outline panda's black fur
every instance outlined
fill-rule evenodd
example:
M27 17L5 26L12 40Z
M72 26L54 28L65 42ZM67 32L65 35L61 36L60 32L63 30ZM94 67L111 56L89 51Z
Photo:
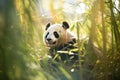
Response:
M65 21L59 26L60 25L53 27L55 25L53 24L52 26L53 28L50 30L50 26L51 27L50 23L47 24L45 29L46 31L45 35L44 36L44 41L47 46L48 44L48 47L50 47L49 51L49 55L53 58L55 58L55 60L60 61L60 60L65 61L70 61L74 62L74 61L78 60L78 52L76 51L71 52L74 54L69 54L69 52L71 49L77 49L76 45L75 47L76 42L76 38L74 37L75 36L70 33L72 32L68 33L67 30L69 28L69 24ZM52 41L51 36L49 35L53 35L52 36L56 39L62 38L61 37L60 33L58 33L61 28L64 30L61 30L61 34L66 34L64 33L69 34L67 35L71 37L66 37L70 39L71 40L65 39L67 40L68 40L68 41L62 44L62 43L58 45L57 45L56 41ZM50 34L50 31L52 31L53 31L53 32L54 33ZM58 56L56 59L55 56L58 55ZM63 53L67 51L68 53ZM54 32L53 29L56 29L56 30L54 30ZM64 37L66 36L61 36ZM53 45L55 46L50 46ZM57 28L58 30L57 32ZM64 31L66 32L63 32Z

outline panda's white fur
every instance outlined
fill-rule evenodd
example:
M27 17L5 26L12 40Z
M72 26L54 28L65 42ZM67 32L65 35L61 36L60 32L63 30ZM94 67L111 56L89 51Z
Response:
M63 24L52 24L51 26L49 22L47 26L46 25L46 30L44 34L44 41L47 46L51 48L58 47L67 43L73 40L74 38L76 41L76 38L73 33L68 30L69 26L70 25L66 22L61 23ZM56 38L55 36L56 34Z

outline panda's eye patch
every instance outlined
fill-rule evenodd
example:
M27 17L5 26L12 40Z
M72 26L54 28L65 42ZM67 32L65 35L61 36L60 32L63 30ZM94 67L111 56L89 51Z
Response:
M56 31L53 33L56 38L59 38L59 35Z
M46 39L49 34L49 32L48 32L45 37Z

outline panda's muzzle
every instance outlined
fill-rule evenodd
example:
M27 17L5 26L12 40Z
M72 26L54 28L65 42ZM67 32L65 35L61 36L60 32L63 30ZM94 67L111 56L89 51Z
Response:
M52 39L48 38L47 41L50 42L51 40Z
M56 45L56 41L52 42L47 42L48 46L55 46Z
M51 42L51 41L47 43L51 45L56 44L56 41L52 42Z
M48 38L49 39L46 39L48 44L52 45L56 44L56 41L53 42L52 39Z

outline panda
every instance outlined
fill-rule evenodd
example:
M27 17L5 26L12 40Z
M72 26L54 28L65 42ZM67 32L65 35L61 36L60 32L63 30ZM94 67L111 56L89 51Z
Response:
M82 46L84 46L83 51L79 51L75 49L79 49L78 48L76 45L77 41L78 42L76 37L70 30L69 32L69 27L70 27L68 23L69 22L63 21L62 24L52 24L52 25L49 23L46 25L45 32L43 35L43 40L46 46L49 47L49 51L47 56L47 60L51 61L49 63L49 65L50 65L54 66L56 70L56 66L59 66L58 63L51 62L54 61L56 61L61 63L62 62L66 65L68 66L66 66L69 70L72 66L72 69L76 69L80 70L79 63L80 59L79 58L79 54L84 53L84 50L88 49L87 48L87 44L89 43L85 41L84 40L85 44L82 43ZM87 63L86 59L87 61L88 57L85 59L86 58L82 56L81 59L82 59L85 61L81 63L83 64L81 65L86 66L88 64L87 68L87 69L85 68L87 71L89 67L89 64ZM73 49L77 51L72 52L73 54L68 53L70 52L72 50L70 49ZM90 70L92 66L93 68L94 66L95 65L90 65ZM98 52L99 50L93 46ZM55 56L58 55L57 57ZM69 52L67 53L65 52ZM87 56L86 54L85 56ZM52 57L52 60L51 59Z
M50 25L50 24L49 22L46 26L46 27L45 31L46 29L44 36L44 41L47 46L51 48L60 48L62 45L62 47L66 45L64 44L72 43L76 43L76 38L73 33L72 33L68 30L69 26L69 24L65 21L61 24L56 24Z
M59 23L55 24L52 24L52 26L49 22L46 26L45 31L43 38L45 39L43 39L46 46L50 48L49 52L50 50L50 56L51 54L52 58L54 58L56 54L54 54L55 50L57 54L58 52L63 51L68 51L69 49L73 49L77 47L73 46L76 42L76 38L74 34L67 29L70 27L68 23L69 22L63 21L62 24L57 24ZM69 57L73 56L73 55L71 55L63 53L61 54L60 52L60 56L62 60L66 60L66 58L71 58ZM74 55L74 57L74 58L78 58L79 57Z

